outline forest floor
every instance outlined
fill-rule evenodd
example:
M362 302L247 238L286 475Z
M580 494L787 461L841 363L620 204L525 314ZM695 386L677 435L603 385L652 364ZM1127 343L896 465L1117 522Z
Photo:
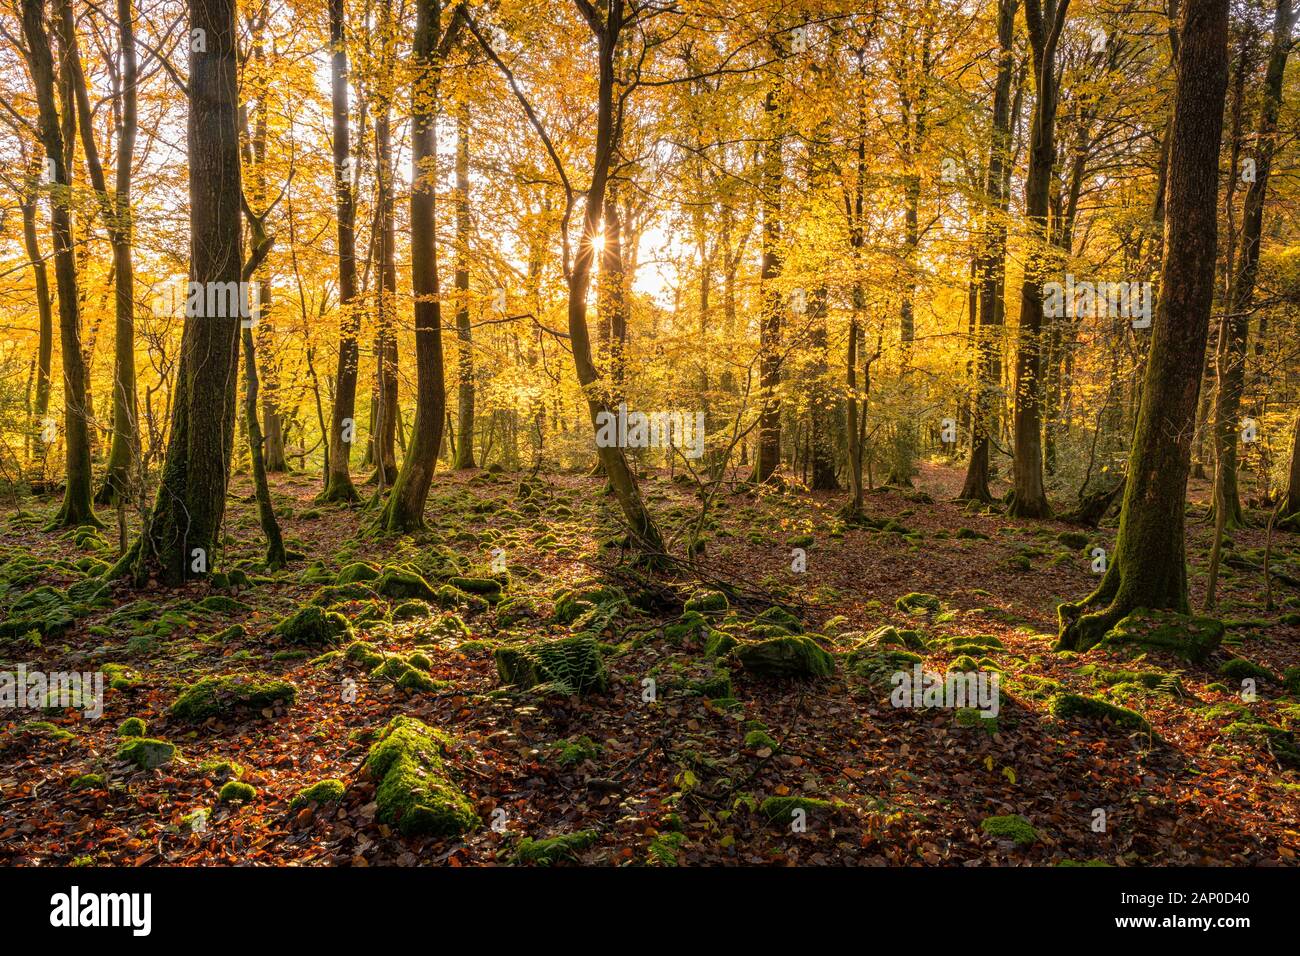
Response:
M2 668L108 672L103 715L95 720L76 709L7 712L0 724L0 863L33 865L471 865L528 858L525 839L581 834L561 856L587 864L1051 865L1055 863L1294 865L1300 850L1300 773L1278 754L1300 722L1295 680L1278 676L1300 662L1300 590L1275 582L1276 611L1265 612L1260 526L1236 531L1216 613L1228 626L1223 646L1204 665L1101 646L1083 655L1053 653L1056 603L1081 598L1096 585L1090 549L1114 546L1114 524L1075 540L1067 524L1018 520L951 501L962 476L951 466L926 463L913 491L884 490L866 496L869 517L896 521L887 530L839 525L843 494L759 492L739 486L716 503L701 568L667 577L677 596L637 594L634 579L603 573L620 562L611 503L597 478L543 475L521 498L521 474L438 473L428 509L429 531L404 540L366 537L366 510L314 503L317 477L274 476L273 493L288 544L306 555L273 575L257 571L262 541L247 476L235 478L220 569L247 566L250 582L218 590L207 582L172 591L115 584L45 636L10 636L0 643ZM337 606L372 652L410 662L428 676L399 685L329 649L293 647L271 627L309 602L348 564L425 566L435 551L485 575L498 551L511 575L501 604L457 607L464 630L435 601L428 616L402 599L368 596ZM375 781L361 767L377 734L399 714L450 734L444 766L483 822L461 839L406 836L379 819ZM731 661L709 658L696 635L665 636L694 589L737 583L731 610L746 619L779 599L836 658L835 675L818 681L760 678ZM613 611L601 637L609 689L580 696L502 688L493 649L574 629L554 617L558 592L600 579L624 587L633 601ZM998 719L969 721L950 708L897 708L852 652L883 624L917 632L926 670L941 672L976 643L1003 675ZM35 587L59 600L118 550L98 536L44 533L56 501L14 503L0 517L0 622ZM170 712L180 691L204 677L257 673L293 684L294 700L194 721ZM1063 689L1125 706L1149 720L1150 733L1101 719L1053 716L1050 697ZM693 487L652 473L642 487L669 535L698 513ZM177 751L163 766L145 770L118 758L121 722L134 716ZM1188 550L1194 603L1202 601L1210 535L1197 487L1188 514ZM766 817L759 805L770 796L814 797L801 827ZM1218 670L1236 656L1263 667L1254 701ZM1273 567L1300 578L1300 535L1273 536ZM986 818L1015 814L1030 822L1032 842L984 832ZM300 789L329 777L345 785L341 799L290 806ZM895 606L910 591L936 595L942 608L914 615ZM245 800L222 801L217 794L233 775L254 788ZM806 571L791 570L794 547L806 550ZM1275 735L1241 732L1267 723Z

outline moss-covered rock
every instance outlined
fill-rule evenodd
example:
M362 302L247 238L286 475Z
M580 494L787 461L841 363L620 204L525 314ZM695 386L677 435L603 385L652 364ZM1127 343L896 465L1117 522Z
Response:
M448 579L447 584L469 594L477 595L492 604L499 602L502 596L502 583L494 578L455 576Z
M737 637L728 631L716 630L709 630L705 638L704 653L710 657L721 657L727 655L740 643Z
M120 738L143 737L146 732L146 723L140 717L129 717L120 724L116 734Z
M766 609L754 618L750 628L750 633L757 633L762 629L766 629L764 636L775 636L780 633L792 635L803 633L804 628L799 618L785 608L776 605Z
M1233 681L1238 682L1248 679L1261 680L1269 682L1276 681L1276 677L1267 669L1253 662L1241 657L1235 657L1223 663L1218 670L1219 675Z
M377 783L376 801L379 821L395 826L404 835L460 836L478 826L480 822L470 801L451 778L444 759L452 741L448 736L416 719L402 715L392 719L371 748L363 766L363 772Z
M388 567L375 579L374 590L382 596L399 599L418 599L433 603L437 602L437 594L424 577L412 570L400 568Z
M834 673L834 659L809 637L801 635L784 635L757 641L749 641L738 644L733 652L747 672L759 677L825 678Z
M526 837L520 841L509 861L515 865L528 865L549 866L560 861L575 860L579 852L593 846L599 836L595 830L584 830L538 840Z
M360 582L372 581L380 577L380 572L377 567L367 562L355 562L342 567L335 579L335 584L344 585Z
M236 673L236 674L208 676L186 687L171 706L169 712L172 717L182 720L201 721L213 717L227 719L245 712L254 712L277 705L289 706L295 701L296 689L292 683L259 673Z
M374 600L380 595L368 584L361 582L340 584L329 584L317 589L308 600L308 604L324 608L343 603Z
M294 810L311 805L321 805L338 801L343 798L346 788L344 783L337 779L329 778L317 782L301 789L292 799L290 803L290 809Z
M996 839L1004 839L1013 841L1017 846L1026 847L1031 845L1038 841L1038 835L1030 822L1020 815L1006 815L992 816L984 819L980 825L984 833Z
M1136 731L1150 732L1151 728L1147 720L1137 712L1091 697L1070 693L1061 693L1052 698L1049 708L1052 715L1060 719L1080 718L1098 720L1107 720L1119 727Z
M219 798L222 803L235 802L247 803L252 801L256 796L256 790L252 785L236 780L232 780L225 783L219 791Z
M1151 648L1172 652L1194 664L1201 664L1219 647L1225 632L1222 622L1212 618L1183 615L1174 612L1139 609L1126 616L1101 638L1101 643L1105 646ZM1088 650L1085 646L1076 650Z
M711 590L703 590L695 592L685 603L684 612L696 612L700 614L725 614L729 609L729 603L725 594L719 591Z
M154 769L170 762L176 754L177 748L169 742L151 738L137 737L129 739L121 745L116 754L117 759L129 762L144 770Z
M942 609L942 601L934 595L920 592L911 592L896 599L895 604L896 608L910 614L938 614Z
M314 605L306 605L276 624L272 631L288 644L312 647L334 646L352 637L352 628L347 619L337 612L328 611Z
M924 650L926 646L926 641L919 631L908 629L899 629L891 625L885 625L870 633L866 638L869 645L876 647L896 646L915 651Z
M1089 535L1080 531L1064 531L1056 535L1055 540L1064 546L1073 550L1081 550L1087 546L1091 540Z
M430 617L432 612L428 604L417 600L402 602L391 611L391 620L395 623L403 621Z
M558 594L555 601L554 619L560 623L583 629L603 629L616 616L630 606L625 592L616 586L605 584L591 584L563 591Z
M605 691L608 678L596 639L587 633L569 637L498 647L494 653L494 658L502 683L526 688L548 685L564 693L579 694Z
M254 609L246 603L224 595L214 594L206 597L197 602L195 606L198 610L209 613L224 614L249 613Z

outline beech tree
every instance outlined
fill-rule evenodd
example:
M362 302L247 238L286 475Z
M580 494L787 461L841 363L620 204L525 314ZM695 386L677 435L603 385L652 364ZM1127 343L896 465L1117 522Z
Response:
M1181 19L1177 78L1171 134L1163 268L1136 432L1129 461L1116 547L1099 588L1079 603L1060 605L1059 649L1084 650L1096 644L1115 623L1137 608L1189 613L1184 527L1185 501L1196 409L1213 296L1217 232L1218 158L1227 85L1227 40L1228 0L1185 0Z

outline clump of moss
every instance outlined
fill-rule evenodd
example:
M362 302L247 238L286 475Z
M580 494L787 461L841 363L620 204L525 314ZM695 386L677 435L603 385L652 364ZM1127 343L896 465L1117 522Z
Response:
M139 769L148 770L162 766L171 761L176 753L176 747L168 742L151 738L137 737L125 741L116 753L116 758L135 764Z
M72 790L93 789L97 790L105 788L105 779L103 775L98 773L87 773L78 776L72 780L69 786Z
M296 689L293 684L264 674L243 673L206 677L186 687L172 705L169 712L173 717L183 720L199 721L214 717L229 718L242 711L256 711L278 704L290 706L296 698Z
M696 591L685 603L684 611L689 612L693 611L702 614L725 614L729 609L729 603L725 594L719 591L707 590Z
M584 830L538 840L525 837L518 845L510 858L510 862L515 865L530 865L549 866L557 862L576 859L577 853L590 847L596 842L598 835L595 830Z
M910 614L938 614L942 609L942 603L939 598L934 595L920 592L911 592L896 599L895 604L896 608Z
M899 629L889 624L878 628L867 636L866 642L872 646L878 647L897 646L913 651L918 651L926 648L926 641L920 632L912 629Z
M1294 695L1300 693L1300 666L1293 666L1284 670L1282 680L1283 685L1286 691Z
M594 760L601 754L602 748L589 737L585 735L558 742L554 745L555 761L558 765L568 767L580 764L587 760Z
M1068 719L1077 717L1099 720L1108 720L1117 726L1136 731L1150 732L1151 728L1146 719L1136 712L1098 699L1071 693L1060 693L1051 700L1049 708L1052 715L1060 719Z
M571 637L530 642L526 644L498 647L493 655L502 683L516 685L525 689L545 684L571 694L602 692L608 687L608 676L595 638L588 634L579 634Z
M737 645L734 651L736 657L748 672L761 677L826 678L834 673L834 659L809 637L802 635L783 635L758 641L746 642Z
M616 586L605 584L592 584L560 592L555 601L554 619L560 623L572 626L576 629L602 629L619 614L630 606L625 592Z
M429 834L447 836L458 836L477 826L479 821L471 803L452 780L446 768L444 756L451 742L448 736L416 719L402 715L392 719L371 749L363 765L363 771L377 783L376 798L379 821L395 825L403 835Z
M750 633L757 633L764 628L768 629L764 636L773 636L781 634L793 635L802 633L804 629L801 620L788 610L778 605L775 605L766 609L755 617L750 627Z
M386 658L369 673L372 678L390 681L401 689L429 691L437 689L441 684L432 678L422 669L412 664L410 660L397 655L393 655Z
M757 810L772 824L789 825L794 819L795 811L802 810L806 817L823 814L828 814L834 811L836 804L828 800L799 796L773 796L763 800Z
M374 590L383 596L400 599L420 599L429 602L437 602L437 594L424 577L414 571L388 566L375 581Z
M483 598L490 604L498 603L502 596L502 583L493 578L454 576L448 579L447 584L466 593L476 595Z
M214 758L202 762L199 766L200 772L206 777L212 777L220 782L230 779L240 779L244 773L243 766L231 760L218 758Z
M310 805L320 805L341 800L344 795L346 788L342 781L333 778L329 778L317 782L301 789L293 798L290 803L290 809L294 810Z
M1225 632L1223 623L1214 618L1183 615L1167 611L1152 612L1145 609L1139 609L1126 616L1100 638L1101 643L1107 646L1134 646L1164 650L1174 653L1195 664L1201 664L1219 647ZM1076 650L1088 650L1081 646Z
M373 565L366 562L355 562L342 567L335 579L335 584L343 585L374 580L380 577L380 571Z
M734 694L730 672L722 667L707 677L691 681L687 687L688 691L702 697L714 699L732 698Z
M273 632L289 644L316 647L335 645L352 636L352 629L347 619L337 612L327 611L315 605L305 605L293 614L283 619L273 628Z
M391 611L391 618L394 623L407 620L431 617L432 613L428 605L421 601L413 600L401 603Z
M120 724L116 734L119 738L142 737L146 734L146 724L140 717L129 717Z
M1267 669L1244 658L1236 657L1225 662L1219 669L1217 673L1221 676L1237 682L1248 679L1261 680L1271 682L1276 680L1275 676Z
M1059 543L1068 548L1075 550L1081 550L1089 544L1090 538L1088 534L1080 531L1064 531L1056 535L1055 540Z
M222 803L235 802L248 803L256 797L256 790L252 785L236 780L232 780L225 783L219 791L219 798Z
M744 741L744 747L748 750L758 751L765 748L773 752L780 750L778 742L762 727L756 727L747 731Z
M1035 830L1028 820L1019 815L1008 815L992 816L984 819L980 825L982 830L988 835L995 838L1012 840L1017 846L1026 847L1038 841L1038 836Z
M253 608L248 604L224 595L209 595L201 600L195 605L198 610L218 614L227 614L251 612Z

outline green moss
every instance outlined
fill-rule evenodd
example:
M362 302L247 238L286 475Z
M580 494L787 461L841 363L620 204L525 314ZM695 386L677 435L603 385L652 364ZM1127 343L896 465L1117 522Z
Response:
M371 669L383 663L385 658L371 643L358 639L350 643L344 651L344 657L347 661L358 664Z
M290 803L290 809L294 810L312 804L324 804L338 801L343 798L346 788L342 781L333 778L329 778L317 782L299 790Z
M1066 547L1076 550L1081 550L1087 546L1091 540L1089 535L1083 532L1077 531L1064 531L1056 535L1055 540Z
M380 577L380 571L373 565L366 562L354 562L343 567L335 578L335 584L343 585L374 580Z
M244 640L248 635L247 628L241 624L235 624L216 633L206 639L211 642L224 645L238 642Z
M602 692L607 688L608 677L595 639L591 635L579 634L571 637L530 642L526 644L500 647L493 654L502 683L516 685L525 689L545 684L570 694L581 694L594 691Z
M220 614L250 613L253 609L250 605L224 595L210 595L197 602L196 607L201 611Z
M748 731L744 739L744 747L749 750L758 750L766 748L775 753L780 749L777 741L764 729L757 728Z
M563 591L556 597L554 619L560 623L573 626L577 629L603 629L616 616L630 606L625 592L616 586L604 584L594 584Z
M243 766L231 760L219 758L212 758L202 762L199 766L199 771L206 777L212 777L220 782L229 779L240 779L244 773Z
M411 717L397 716L391 720L370 750L362 770L377 783L376 800L380 822L396 825L403 835L427 834L441 836L459 836L478 826L479 820L469 800L453 782L446 768L444 757L451 742L448 736Z
M1174 653L1195 664L1203 663L1221 644L1225 629L1221 622L1213 618L1188 616L1166 611L1154 612L1139 608L1124 618L1102 637L1101 644L1108 646L1134 646L1164 650Z
M391 618L394 623L407 620L431 617L432 613L428 605L421 601L414 600L403 602L391 611Z
M169 742L149 738L137 737L125 741L116 753L116 758L135 764L140 769L155 769L171 761L176 753L176 747Z
M70 789L76 790L85 789L104 789L105 785L105 779L103 775L98 773L87 773L78 776L71 781L70 785Z
M383 596L400 599L420 599L429 602L437 602L437 594L423 576L411 570L389 567L384 569L374 584L374 590Z
M696 612L700 614L725 614L729 609L729 603L725 594L719 591L702 590L696 592L685 602L684 611L689 612Z
M799 796L773 796L763 800L758 809L770 824L787 826L793 822L795 810L802 810L808 818L821 815L828 815L835 810L836 804L828 800Z
M1146 689L1159 691L1178 696L1184 696L1186 692L1178 675L1160 671L1109 670L1089 664L1080 668L1080 673L1090 677L1101 686L1112 686L1128 684L1136 684Z
M584 830L538 840L525 837L518 845L510 858L510 862L515 865L528 865L549 866L557 862L576 859L579 852L589 848L596 842L598 835L595 830Z
M759 641L745 642L737 645L733 653L749 673L762 677L824 678L832 675L834 671L834 659L809 637L801 635L785 635Z
M271 631L290 644L314 647L333 646L352 636L352 629L347 619L337 612L327 611L314 605L307 605L282 620Z
M876 647L895 646L902 647L908 650L917 651L926 649L926 641L919 631L908 629L899 629L890 625L885 625L870 633L866 639L869 644Z
M1285 669L1283 673L1282 683L1287 692L1294 695L1300 695L1300 666L1294 666Z
M911 592L896 599L895 603L896 609L912 614L923 614L927 613L936 614L942 610L942 603L939 598L931 594L916 592Z
M730 672L721 668L719 670L707 677L689 682L687 686L688 691L702 697L715 699L732 698L734 694Z
M453 576L446 582L451 586L469 594L477 595L485 599L490 603L496 603L501 599L502 587L501 582L492 578Z
M568 767L580 764L587 760L594 760L602 753L602 748L587 736L580 736L555 743L555 761L558 765Z
M728 654L739 644L739 640L729 632L717 630L710 630L705 640L704 653L709 657L720 657Z
M962 654L951 661L947 667L947 671L952 672L960 672L964 673L978 670L978 663L973 657L967 654Z
M676 646L685 641L693 641L705 634L710 630L708 622L702 613L696 610L689 610L684 613L678 621L665 625L664 630L664 637L670 643Z
M1276 680L1275 676L1267 669L1244 658L1235 657L1221 665L1218 671L1220 676L1239 682L1246 679L1262 680L1271 682Z
M256 795L256 790L252 785L235 780L224 783L219 792L219 798L221 802L241 802L246 803L252 801Z
M346 584L330 584L317 589L308 600L308 604L323 608L327 608L340 604L361 601L374 601L378 596L377 592L367 584L360 582Z
M294 702L297 690L293 684L264 674L243 673L206 677L185 688L170 708L170 715L181 720L199 721L214 717L229 718L243 711L258 711L277 704L288 706Z
M1038 836L1035 830L1028 820L1021 815L1008 815L992 816L984 819L980 825L983 832L992 837L999 839L1011 839L1017 846L1026 847L1038 841Z
M1151 728L1146 719L1136 712L1095 698L1069 693L1060 693L1051 700L1049 709L1052 715L1060 719L1081 718L1099 720L1108 720L1118 726L1132 730L1150 732Z
M779 628L780 631L769 631L767 636L776 636L779 632L792 635L803 633L804 628L799 618L781 606L772 606L762 612L754 618L751 632L758 632L758 627Z
M955 538L961 540L988 540L989 536L983 533L967 527L960 527L954 534Z
M118 738L143 737L146 732L146 723L140 717L129 717L119 725L117 732Z

